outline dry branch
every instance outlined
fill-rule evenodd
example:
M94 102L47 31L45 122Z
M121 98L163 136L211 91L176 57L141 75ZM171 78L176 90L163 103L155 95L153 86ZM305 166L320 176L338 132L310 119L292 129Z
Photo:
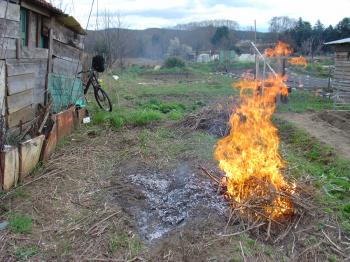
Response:
M219 234L219 236L224 237L230 237L240 235L244 233L248 232L252 230L260 227L266 224L267 223L261 223L255 226L250 227L242 231L233 233L231 234L223 234L225 235Z
M120 214L119 210L118 212L116 212L103 219L95 224L86 231L85 234L88 234L90 232L99 225L111 218L118 214L119 212Z

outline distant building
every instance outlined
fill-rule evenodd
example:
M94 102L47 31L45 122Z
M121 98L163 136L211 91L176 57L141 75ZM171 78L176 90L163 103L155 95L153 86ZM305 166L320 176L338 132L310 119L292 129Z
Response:
M255 62L255 55L249 54L242 54L236 59L240 62Z
M336 98L341 102L350 103L350 38L347 38L325 43L325 45L329 45L334 47L335 53L335 69L333 77L332 86L336 94Z
M211 58L210 54L204 53L203 54L199 54L197 58L197 62L200 63L206 63L210 62Z

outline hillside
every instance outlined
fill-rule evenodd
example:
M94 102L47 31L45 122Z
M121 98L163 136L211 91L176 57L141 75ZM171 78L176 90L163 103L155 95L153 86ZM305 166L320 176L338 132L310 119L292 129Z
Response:
M119 48L122 48L127 57L141 57L155 59L162 58L167 52L169 45L171 39L178 38L181 44L184 44L191 47L194 52L206 50L225 49L233 49L240 53L246 51L237 45L238 42L244 40L253 40L254 36L254 33L250 31L239 31L229 30L229 36L225 43L215 46L213 45L211 41L217 29L216 27L210 26L207 27L201 27L190 30L152 28L143 30L119 29L114 29L95 31L88 31L88 36L85 45L87 51L90 52L105 48L103 43L106 42L105 39L114 39L111 41L106 41L114 43L119 42ZM257 34L258 42L270 42L271 37L271 33L259 33Z

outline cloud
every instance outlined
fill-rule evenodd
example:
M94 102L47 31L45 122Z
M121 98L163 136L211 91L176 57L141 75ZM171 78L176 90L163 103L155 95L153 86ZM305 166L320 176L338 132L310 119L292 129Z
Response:
M115 2L108 0L96 0L89 25L90 28L96 28L97 2L99 13L99 24L102 25L102 21L101 17L105 11L111 12L113 14L120 14L129 28L140 29L151 27L167 27L189 22L216 19L228 19L237 21L243 29L253 24L255 18L259 29L267 30L269 20L274 16L289 16L293 18L297 18L301 17L305 20L309 21L313 24L319 19L326 25L338 23L343 18L349 16L348 10L350 10L350 0L334 0L333 2L316 0L295 0L291 1L273 0L169 0L120 0ZM90 10L92 0L54 0L53 3L63 3L62 7L69 13L74 16L81 22L83 27L86 26Z

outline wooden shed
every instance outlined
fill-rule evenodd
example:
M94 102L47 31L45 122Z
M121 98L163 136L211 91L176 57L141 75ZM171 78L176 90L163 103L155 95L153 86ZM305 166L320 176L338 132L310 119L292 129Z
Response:
M334 47L335 53L335 68L332 82L332 86L336 94L336 98L339 103L350 103L350 38L347 38L325 43L325 45L330 45Z
M83 36L85 32L76 20L45 0L0 0L0 104L1 114L5 120L5 128L9 133L24 129L33 124L38 114L38 110L47 104L50 97L56 92L56 96L61 92L70 95L72 86L81 86L79 79L76 79L76 73L81 70L81 60L83 53ZM56 104L55 112L63 109L75 101L60 99L61 106Z

